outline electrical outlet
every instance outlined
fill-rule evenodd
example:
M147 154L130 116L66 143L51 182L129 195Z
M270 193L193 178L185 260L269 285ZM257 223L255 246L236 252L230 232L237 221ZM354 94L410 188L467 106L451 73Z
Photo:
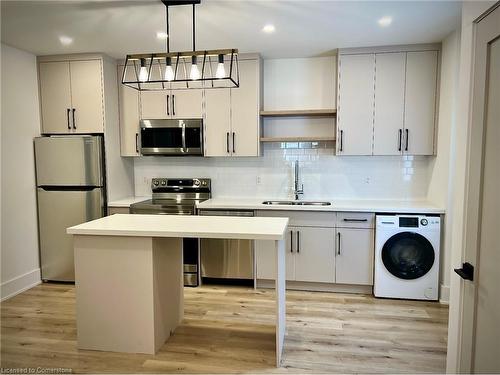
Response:
M256 176L256 185L261 185L261 176Z
M371 182L371 181L370 177L366 177L365 180L365 184L370 184Z

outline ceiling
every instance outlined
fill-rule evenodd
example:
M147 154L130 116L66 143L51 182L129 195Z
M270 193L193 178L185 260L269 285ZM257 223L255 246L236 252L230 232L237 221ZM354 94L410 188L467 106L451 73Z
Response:
M440 41L459 25L461 4L457 1L392 1L238 0L202 0L202 4L196 7L197 49L237 48L242 52L259 52L267 58L319 56L329 54L334 48L436 42ZM116 58L124 57L128 53L165 51L165 40L157 39L157 32L165 31L165 8L159 0L125 1L119 0L69 1L9 1L1 0L1 41L7 44L39 55L86 52L104 52ZM171 9L170 14L171 51L191 50L191 6L179 6ZM392 24L382 28L377 21L384 16L392 17ZM267 34L261 30L265 24L275 25L275 32ZM61 43L60 37L72 38L72 42L66 46Z

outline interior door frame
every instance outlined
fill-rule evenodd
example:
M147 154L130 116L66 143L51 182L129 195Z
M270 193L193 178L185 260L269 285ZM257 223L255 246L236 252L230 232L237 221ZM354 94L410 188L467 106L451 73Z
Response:
M477 300L477 284L479 268L479 253L481 226L481 215L483 176L486 100L486 82L488 66L488 49L487 44L498 37L500 21L500 2L499 1L473 22L472 80L473 84L471 99L471 113L468 123L468 136L464 216L465 218L463 237L462 261L472 263L476 268L473 282L467 281L460 281L460 300L457 307L449 306L460 310L458 325L449 329L459 329L457 352L458 372L470 374L473 369L473 359L475 335L475 316Z

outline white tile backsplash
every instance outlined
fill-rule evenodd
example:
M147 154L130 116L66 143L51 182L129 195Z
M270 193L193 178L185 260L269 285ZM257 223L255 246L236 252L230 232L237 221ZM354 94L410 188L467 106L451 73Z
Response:
M429 180L429 165L432 157L387 156L379 157L333 156L333 149L278 149L269 145L264 145L264 156L247 158L156 157L143 157L134 159L135 179L135 196L151 195L150 185L152 177L203 177L212 179L212 195L219 198L228 197L292 198L293 178L293 162L299 160L301 181L304 185L304 199L426 199Z

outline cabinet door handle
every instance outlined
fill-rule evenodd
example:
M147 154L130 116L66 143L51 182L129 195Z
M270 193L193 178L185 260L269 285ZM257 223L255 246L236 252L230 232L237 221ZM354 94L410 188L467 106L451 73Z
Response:
M338 240L338 244L337 255L341 255L341 234L339 231L337 234Z
M70 111L71 111L68 107L67 109L67 126L69 130L71 130L70 119Z
M297 253L300 253L300 231L297 231Z
M232 132L232 152L235 153L235 132Z
M175 116L175 95L172 95L172 115Z
M399 129L399 136L398 147L398 151L401 151L402 149L402 129Z
M343 221L346 222L366 222L369 220L367 219L354 219L344 218Z
M340 130L340 152L344 151L343 150L343 130Z
M167 95L166 105L167 115L168 116L170 116L170 104L169 106L170 95Z
M407 129L405 129L406 134L405 147L405 151L408 151L409 143L409 130Z
M226 135L226 147L227 153L230 153L229 146L229 132L227 132Z
M293 232L291 229L290 234L290 252L293 253Z
M138 133L136 133L135 142L136 147L136 151L137 155L139 153L138 138Z
M77 129L75 118L75 114L76 110L74 107L72 110L73 129L77 130L75 129Z

